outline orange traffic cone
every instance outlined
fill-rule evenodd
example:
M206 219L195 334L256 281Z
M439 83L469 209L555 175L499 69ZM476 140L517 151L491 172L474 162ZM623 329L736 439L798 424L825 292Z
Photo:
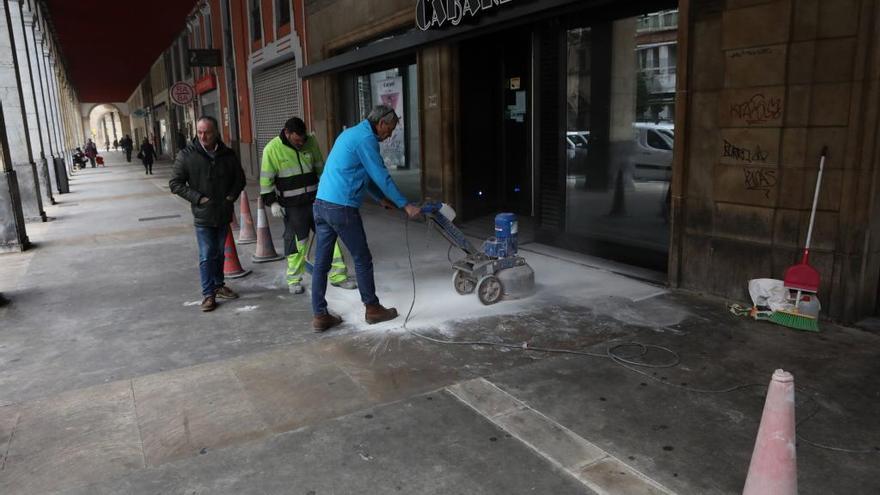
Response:
M252 260L255 263L259 263L282 260L284 257L277 254L275 250L268 221L261 197L259 197L257 203L257 245Z
M224 275L225 278L241 278L251 273L250 270L244 270L241 266L237 253L231 229L228 231L225 246Z
M795 388L793 375L778 368L774 373L768 389L760 425L744 489L742 495L797 495L797 484L795 416Z
M240 229L238 243L241 244L247 244L256 242L256 233L254 227L253 218L250 210L248 197L246 192L244 189L240 196L240 213L241 217L240 224Z

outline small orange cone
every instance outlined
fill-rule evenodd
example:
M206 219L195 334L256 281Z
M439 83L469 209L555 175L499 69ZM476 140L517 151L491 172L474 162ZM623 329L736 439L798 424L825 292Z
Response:
M241 266L237 253L231 229L228 231L225 246L224 275L225 278L241 278L251 273L250 270L245 271Z
M256 234L253 221L253 218L250 210L248 197L246 192L244 189L240 196L240 214L241 218L240 223L240 229L238 243L241 244L247 244L256 242Z
M795 388L793 375L778 368L774 373L768 389L760 425L744 489L742 495L797 495L797 488L795 413Z
M277 254L275 250L268 221L261 197L258 197L257 206L257 245L252 260L255 263L259 263L282 260L284 257Z

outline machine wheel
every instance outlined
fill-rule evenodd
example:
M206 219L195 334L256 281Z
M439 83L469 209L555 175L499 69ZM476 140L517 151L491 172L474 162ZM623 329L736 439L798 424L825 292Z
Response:
M466 295L471 293L475 290L476 284L472 280L467 277L465 273L460 270L455 270L453 277L453 284L455 289L458 294L462 295Z
M503 287L499 279L493 275L483 277L477 284L477 295L480 301L485 305L491 305L501 300L503 293Z

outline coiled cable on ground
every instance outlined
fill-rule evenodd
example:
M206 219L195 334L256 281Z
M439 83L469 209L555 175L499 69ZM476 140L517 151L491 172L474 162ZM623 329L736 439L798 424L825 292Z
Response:
M518 344L480 340L449 340L432 337L407 327L416 301L416 281L409 236L409 218L405 219L405 238L411 275L413 293L411 303L404 320L402 328L408 333L425 340L444 345L471 346L488 346L519 350L556 354L566 354L608 359L619 366L664 385L694 393L709 394L723 394L756 387L767 388L767 383L748 383L735 385L720 389L702 389L674 383L641 370L635 367L659 369L677 367L681 360L679 354L664 346L634 342L615 343L609 346L604 353L598 353L576 350L531 346L526 342ZM836 452L860 454L880 454L880 447L855 449L830 446L812 441L796 433L798 440L817 448ZM636 358L645 357L650 350L661 351L671 356L667 362L655 363L634 360ZM822 409L817 402L817 407L805 418L797 422L796 429L812 418ZM638 351L635 355L623 356L621 350L634 348ZM446 256L451 261L451 244ZM799 393L807 392L804 388L796 387ZM807 402L815 400L812 396L808 396Z

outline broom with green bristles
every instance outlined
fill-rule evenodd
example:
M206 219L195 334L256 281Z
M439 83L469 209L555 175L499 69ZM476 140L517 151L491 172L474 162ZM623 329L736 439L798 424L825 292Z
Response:
M818 322L818 318L793 311L780 310L773 312L766 320L793 329L806 331L819 332Z
M790 311L776 311L770 316L769 321L794 329L819 332L817 317L805 314L799 310L799 306L802 301L802 292L817 294L820 284L820 276L817 270L809 264L809 251L822 178L827 151L827 146L823 146L821 153L818 172L808 230L805 245L800 263L789 267L784 273L784 287L792 291L797 291L794 310Z

